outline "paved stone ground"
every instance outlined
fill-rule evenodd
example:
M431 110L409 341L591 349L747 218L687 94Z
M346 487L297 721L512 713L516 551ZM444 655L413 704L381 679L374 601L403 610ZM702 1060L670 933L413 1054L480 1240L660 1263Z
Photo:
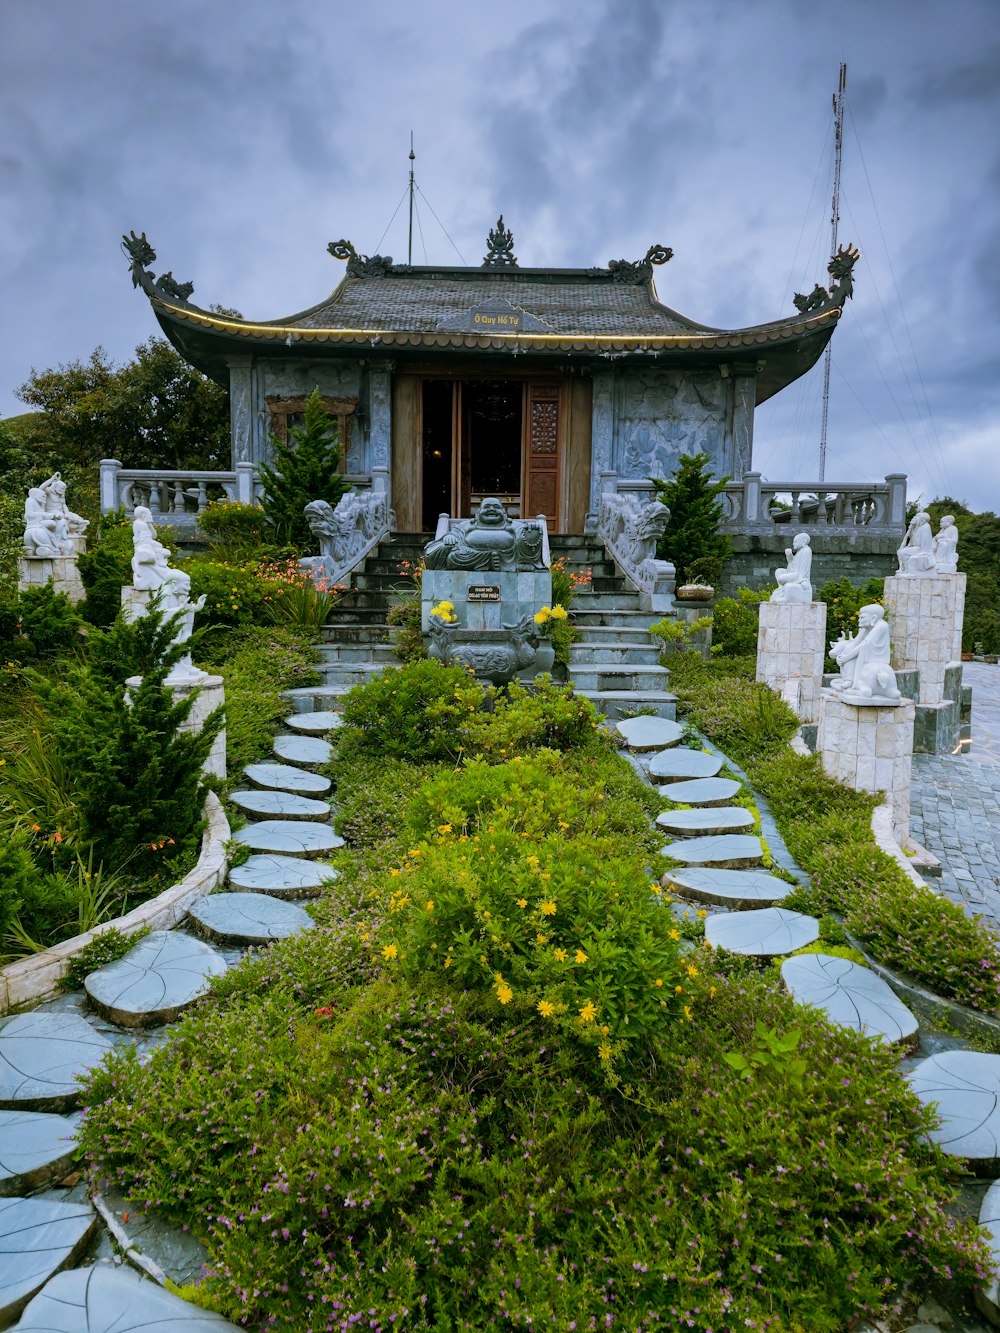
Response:
M910 828L911 838L931 851L942 863L942 877L935 882L947 896L973 913L981 913L1000 933L1000 666L977 663L964 663L963 680L973 686L972 746L965 754L914 755Z

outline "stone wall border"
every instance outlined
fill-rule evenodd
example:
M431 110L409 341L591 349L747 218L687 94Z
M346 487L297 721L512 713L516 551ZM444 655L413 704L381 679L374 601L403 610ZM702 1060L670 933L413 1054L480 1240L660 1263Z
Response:
M169 929L179 924L193 903L223 883L229 869L225 846L230 837L230 827L220 800L213 791L206 795L204 811L207 823L197 864L183 879L119 918L100 924L89 931L0 969L0 1016L25 1005L47 1000L59 994L60 983L66 974L72 957L111 927L128 934L147 926L151 929Z

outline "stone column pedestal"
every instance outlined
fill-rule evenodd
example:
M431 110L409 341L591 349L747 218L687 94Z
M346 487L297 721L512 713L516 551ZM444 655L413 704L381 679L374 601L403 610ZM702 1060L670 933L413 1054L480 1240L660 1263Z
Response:
M85 598L85 592L77 565L77 552L70 555L55 557L41 557L22 555L19 562L18 591L24 591L29 588L42 587L51 580L55 591L67 594L75 605Z
M797 603L763 602L759 608L756 680L766 683L779 694L784 694L787 682L796 677L799 682L797 714L805 722L816 722L819 716L819 702L826 649L826 605L820 602Z
M203 674L175 680L167 679L166 683L176 703L186 699L195 691L199 691L186 722L181 727L182 732L199 733L207 716L225 701L223 676ZM226 752L226 734L224 726L218 734L203 765L203 772L222 778L227 777ZM126 680L126 688L134 691L141 683L142 677L136 676Z
M834 691L824 690L820 696L818 748L824 769L829 775L853 789L872 793L884 791L893 811L893 835L901 847L909 835L909 814L915 704L907 699L895 708L847 704Z
M949 667L960 664L966 581L966 574L890 577L885 580L884 602L892 647L892 664L895 669L919 671L919 703L931 705L941 704L946 698L946 673Z

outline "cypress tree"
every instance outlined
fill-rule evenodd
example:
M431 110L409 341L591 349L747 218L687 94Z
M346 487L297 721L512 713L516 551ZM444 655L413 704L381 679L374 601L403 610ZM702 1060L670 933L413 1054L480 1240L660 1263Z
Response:
M314 389L306 402L303 425L291 427L287 443L272 435L274 455L272 464L261 464L262 507L280 543L305 549L315 545L314 540L303 513L305 505L315 500L325 500L334 508L347 488L337 469L342 455L336 421L324 408L318 390Z
M672 561L676 568L676 581L678 586L693 579L716 585L721 577L722 567L732 548L729 538L718 529L724 515L720 496L729 478L713 480L708 470L712 462L704 452L681 456L675 477L669 480L653 479L658 498L670 509L670 518L657 547L658 558Z

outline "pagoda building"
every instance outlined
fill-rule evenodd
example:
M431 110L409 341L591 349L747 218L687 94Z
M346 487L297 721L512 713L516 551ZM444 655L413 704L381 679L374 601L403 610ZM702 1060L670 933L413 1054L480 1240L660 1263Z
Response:
M501 216L488 238L487 253L480 268L400 265L388 257L360 255L347 240L330 244L330 254L346 263L346 274L328 297L298 315L259 323L200 308L191 301L193 286L148 271L156 256L144 235L123 238L135 285L144 289L163 332L185 360L230 389L233 467L267 460L272 435L285 438L315 388L340 424L344 472L361 488L377 477L390 494L399 531L430 531L441 513L467 517L484 496L499 495L512 515L546 515L551 532L581 532L597 504L602 473L615 473L620 481L671 477L681 455L705 451L716 473L738 479L753 468L753 409L809 370L822 354L850 294L856 251L845 250L830 263L832 286L795 299L795 316L730 331L701 325L660 303L653 268L671 259L671 249L653 245L641 261L613 260L604 268L521 268Z

